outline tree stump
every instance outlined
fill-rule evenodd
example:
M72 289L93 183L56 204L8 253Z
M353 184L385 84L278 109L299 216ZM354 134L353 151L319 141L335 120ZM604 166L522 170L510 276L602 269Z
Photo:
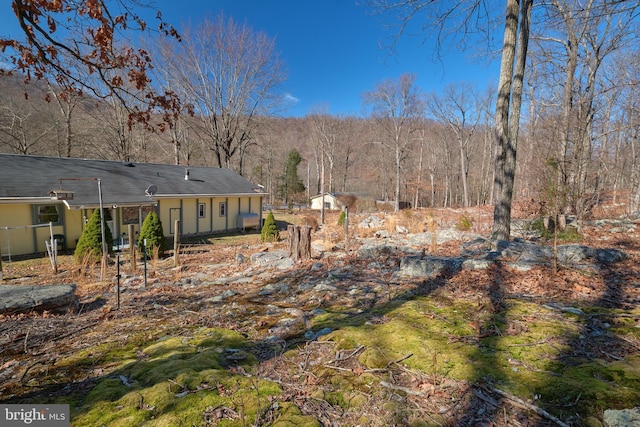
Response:
M301 227L301 226L290 225L287 227L288 237L288 243L289 255L293 260L306 259L311 259L311 227L306 225Z

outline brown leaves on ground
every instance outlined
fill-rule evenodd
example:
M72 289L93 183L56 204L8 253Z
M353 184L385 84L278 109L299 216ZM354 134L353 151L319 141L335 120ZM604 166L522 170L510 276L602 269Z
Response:
M234 304L244 305L245 318L228 315L226 305L203 304L217 290L209 286L167 286L161 285L202 274L212 277L231 277L247 270L248 264L235 262L239 253L248 258L252 254L275 246L251 245L201 247L204 251L182 255L180 267L174 268L170 259L149 263L148 288L131 289L123 293L118 310L113 283L101 283L95 279L97 271L80 273L65 257L57 275L53 275L46 264L14 266L11 272L17 283L77 282L80 307L77 313L59 316L43 313L0 316L0 401L17 401L38 392L53 396L90 389L97 378L108 374L113 368L108 365L67 367L65 388L39 387L36 373L41 365L50 366L56 359L98 345L107 337L124 342L132 333L147 337L181 334L196 326L229 328L254 337L264 337L272 325L267 317L255 317L272 301L258 292L266 284L257 277L252 281L219 285L223 289L237 291ZM283 400L286 396L307 414L312 414L324 422L358 422L357 414L344 414L336 404L329 407L313 393L328 389L336 374L352 376L379 375L387 398L394 396L409 404L427 421L434 414L452 424L468 422L466 414L495 413L493 425L546 425L549 421L525 408L519 407L489 388L408 370L399 362L390 359L387 368L374 372L358 363L358 358L335 347L335 342L311 341L284 357L285 342L279 351L272 346L256 347L252 350L260 362L254 375L277 382L283 389ZM486 310L498 310L504 297L517 297L541 303L556 303L568 306L584 304L608 307L631 308L640 303L640 241L637 233L611 233L608 227L584 227L582 244L594 247L618 248L628 252L629 258L621 263L603 267L597 274L571 269L561 269L555 274L550 267L538 267L526 272L495 268L477 271L462 271L437 285L437 293L475 301ZM383 277L365 261L347 257L352 273L342 278L341 286L321 301L306 294L299 294L296 301L277 301L280 305L309 310L314 304L329 308L368 310L382 303L388 303L391 293L383 301L368 293L356 298L349 293L350 285L363 287L388 282L389 277ZM205 410L204 416L209 424L238 416L234 409L224 406ZM376 404L376 396L373 390L360 415L375 418L389 409ZM427 292L430 284L416 281L393 285L395 295L409 290ZM458 255L460 248L460 241L438 246L436 255ZM319 260L309 260L298 263L292 276L313 274L311 266ZM507 324L506 334L517 335L528 328L524 321ZM454 223L461 213L455 211L447 218L440 214L442 225ZM322 259L324 274L339 262L329 257ZM323 377L304 367L311 363L325 368ZM615 345L628 345L631 351L640 351L639 344L632 339ZM273 417L274 405L261 416L265 421ZM616 349L603 346L605 352L615 358ZM477 334L492 333L478 325ZM115 276L115 265L109 269L110 278ZM593 351L586 347L575 351Z

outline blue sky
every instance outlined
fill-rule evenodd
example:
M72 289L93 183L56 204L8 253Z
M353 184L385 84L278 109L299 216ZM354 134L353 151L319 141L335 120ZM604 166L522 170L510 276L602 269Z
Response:
M220 12L242 22L246 22L256 31L263 31L276 40L276 47L288 70L288 78L281 88L283 96L288 96L295 102L282 116L302 116L320 108L327 109L329 113L343 115L362 115L361 95L386 79L397 79L402 73L413 73L417 76L416 83L425 92L438 91L445 85L460 82L469 82L481 89L497 83L499 63L481 58L473 58L474 52L458 52L450 47L441 64L433 60L434 43L419 37L404 36L393 55L380 47L394 34L393 30L385 29L384 17L370 15L372 11L358 0L156 0L155 4L163 13L164 18L179 28L181 24L188 21L195 23L204 16L214 17ZM0 34L6 36L15 33L17 27L10 8L11 0L0 0Z

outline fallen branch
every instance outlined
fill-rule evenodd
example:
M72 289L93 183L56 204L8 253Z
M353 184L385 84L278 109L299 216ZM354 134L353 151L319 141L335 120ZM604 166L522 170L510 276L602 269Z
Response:
M426 392L417 391L406 387L391 384L391 383L384 381L380 381L380 385L386 388L390 389L405 392L403 393L419 396L427 396L429 392L433 391L434 387L432 387Z
M394 361L390 361L387 365L387 367L391 366L393 364L398 364L403 361L413 356L413 353L411 353L399 359Z
M337 355L335 360L333 361L342 361L347 360L353 357L360 352L366 348L366 346L362 345L360 345L355 349L345 356L341 353Z
M27 354L27 344L30 331L30 329L28 329L24 339L24 353Z
M569 425L565 423L556 417L552 415L543 409L537 406L523 400L509 393L503 391L493 387L492 391L507 399L517 406L518 406L524 409L532 410L539 415L552 421L562 427L569 427Z
M39 360L38 360L27 367L24 372L19 381L21 384L29 371L30 369L39 364L45 363L43 361Z
M527 343L511 344L507 345L507 348L518 347L526 347L540 345L547 343L553 338L551 337L550 337L543 340L531 343Z

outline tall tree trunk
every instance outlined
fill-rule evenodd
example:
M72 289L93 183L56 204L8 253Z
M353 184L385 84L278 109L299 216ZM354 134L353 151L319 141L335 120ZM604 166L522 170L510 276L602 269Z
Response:
M533 0L508 0L507 4L503 46L498 93L496 104L496 149L494 191L494 219L492 239L508 240L510 235L511 209L514 183L520 110L529 34L529 22ZM521 22L518 29L519 13ZM516 62L514 73L514 58Z

